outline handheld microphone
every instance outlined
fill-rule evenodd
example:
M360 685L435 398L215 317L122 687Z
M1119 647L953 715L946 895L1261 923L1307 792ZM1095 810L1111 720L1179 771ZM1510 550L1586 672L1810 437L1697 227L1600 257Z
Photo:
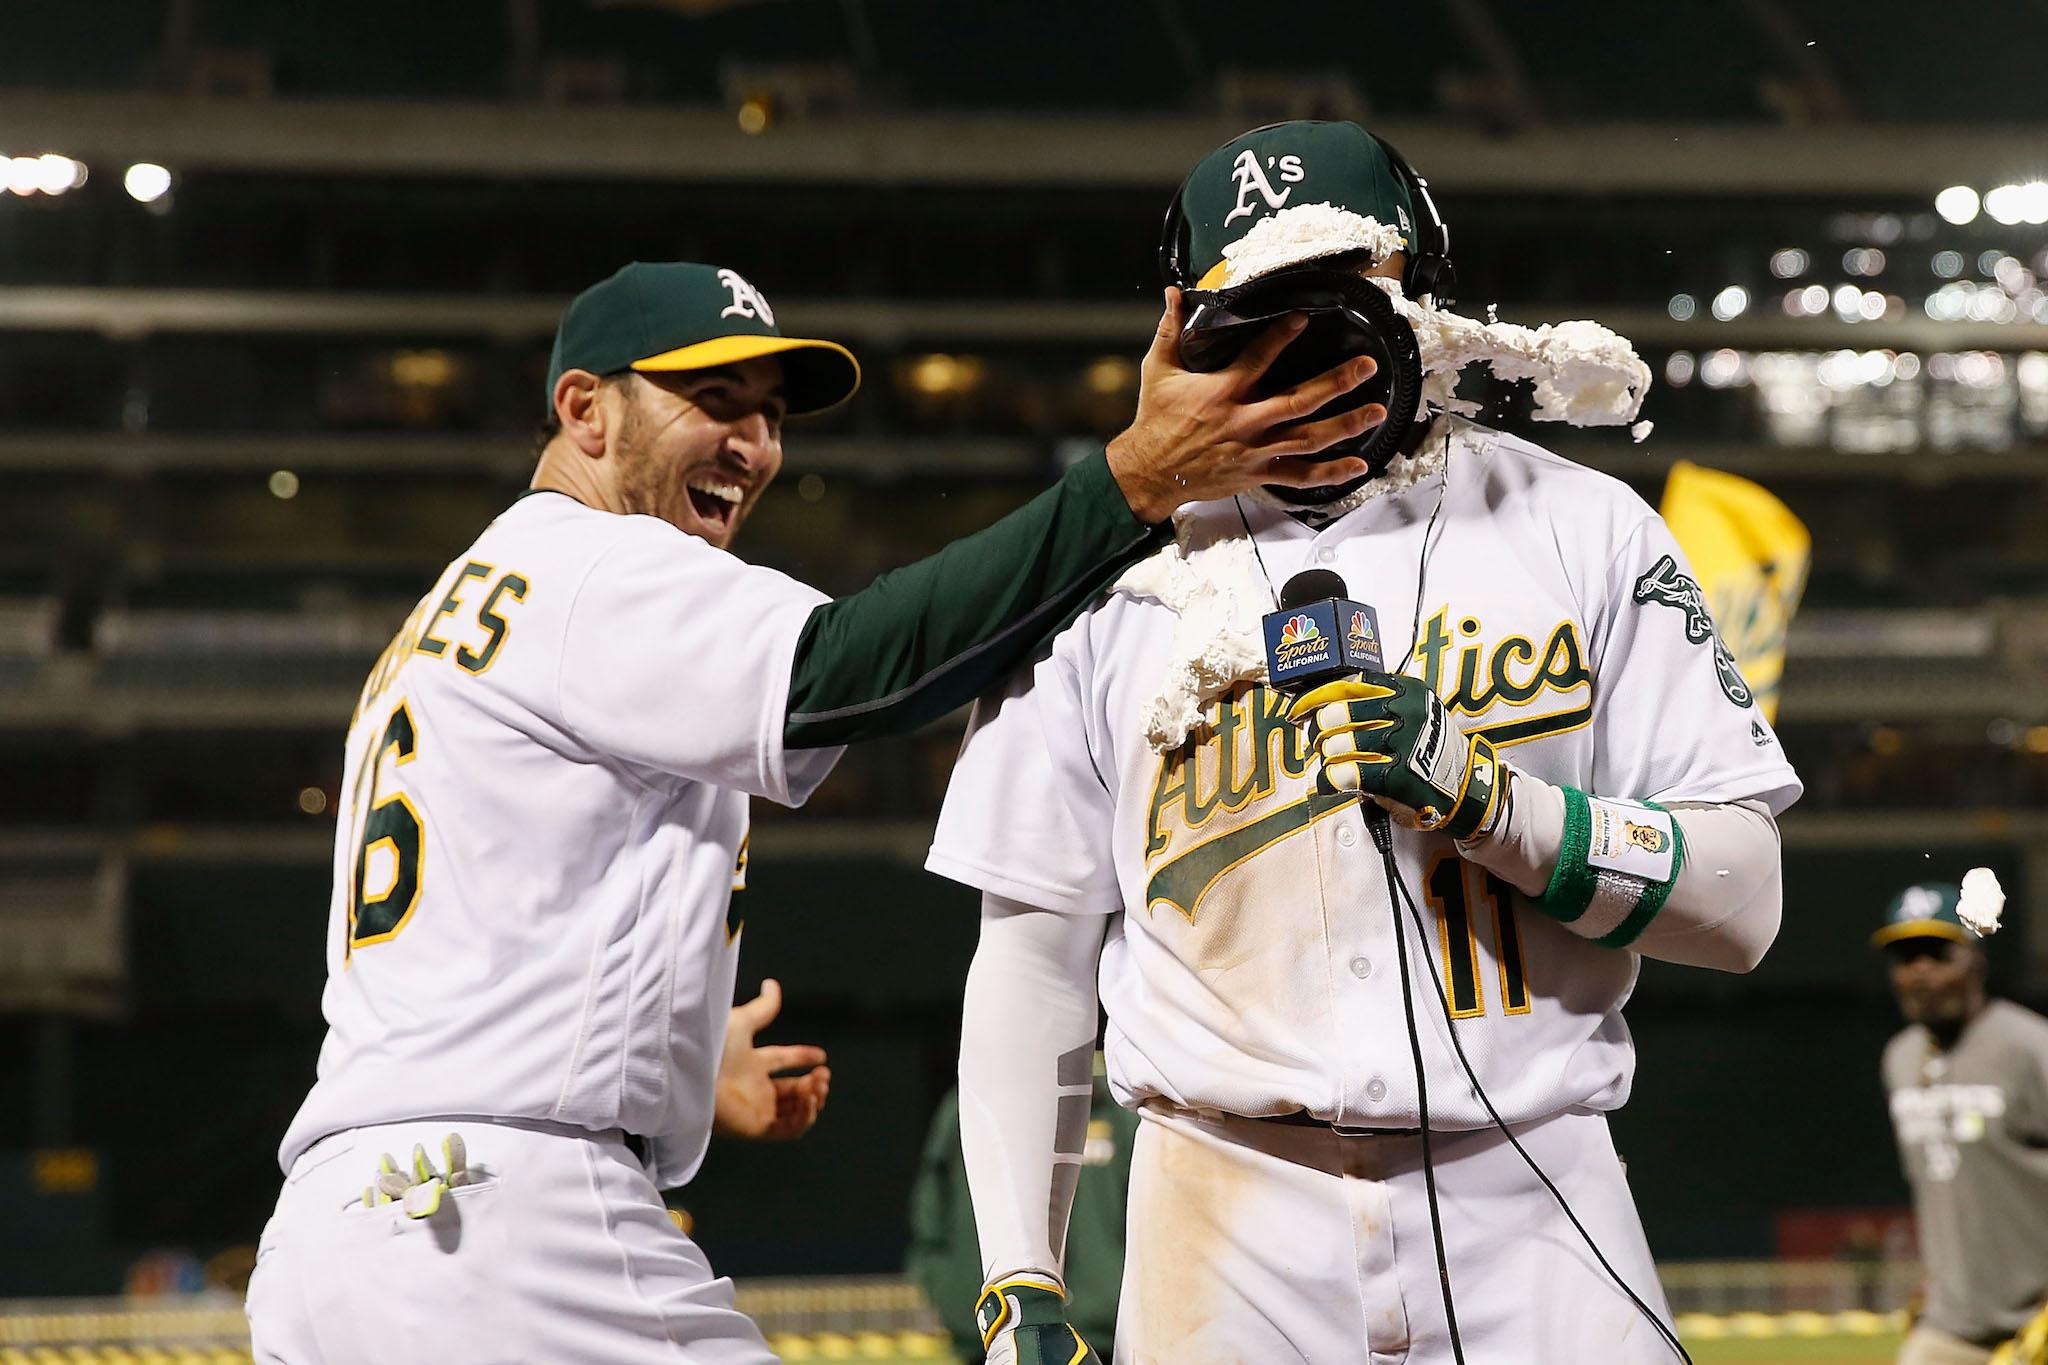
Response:
M1261 618L1270 685L1286 693L1302 693L1337 678L1370 671L1384 671L1378 619L1373 607L1348 599L1346 586L1340 575L1325 569L1309 569L1290 577L1280 593L1280 609Z

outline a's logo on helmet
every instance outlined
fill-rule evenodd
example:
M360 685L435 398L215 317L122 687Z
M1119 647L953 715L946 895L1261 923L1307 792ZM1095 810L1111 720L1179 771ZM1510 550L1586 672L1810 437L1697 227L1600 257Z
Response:
M1254 191L1260 196L1268 209L1277 210L1286 204L1292 193L1291 186L1306 178L1300 158L1293 155L1269 158L1263 167L1255 149L1247 148L1234 161L1231 174L1237 186L1236 205L1223 221L1226 226L1237 219L1254 213L1257 207L1250 201ZM1291 187L1277 192L1266 174L1266 166L1271 166L1277 173L1280 182Z
M1317 638L1320 633L1316 622L1305 614L1296 614L1283 623L1280 644L1285 645Z
M721 311L720 317L736 317L758 319L771 327L775 325L774 315L768 303L755 287L732 269L719 269L717 279L733 296L733 302Z

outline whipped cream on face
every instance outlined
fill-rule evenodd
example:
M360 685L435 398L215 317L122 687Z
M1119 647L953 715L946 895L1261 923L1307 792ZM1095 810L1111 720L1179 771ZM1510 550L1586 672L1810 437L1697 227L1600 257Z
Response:
M1321 521L1332 520L1380 496L1410 488L1437 473L1447 462L1448 448L1444 439L1432 434L1414 454L1395 454L1381 473L1343 497L1324 504L1299 504L1280 497L1262 485L1245 496L1287 513L1311 512Z
M1493 306L1484 322L1405 297L1397 280L1371 276L1415 332L1421 358L1424 408L1471 418L1482 405L1454 394L1460 375L1470 365L1483 364L1502 380L1533 383L1536 419L1585 426L1629 425L1637 442L1648 435L1650 423L1635 421L1650 384L1650 372L1627 339L1596 322L1577 320L1531 327L1499 321ZM1158 753L1178 749L1198 724L1206 704L1241 682L1266 680L1266 665L1260 619L1273 594L1243 531L1213 531L1201 545L1191 542L1192 522L1177 517L1177 542L1125 572L1114 590L1158 601L1177 614L1168 664L1159 692L1143 712L1147 740ZM1400 231L1329 203L1292 206L1260 221L1224 250L1226 288L1293 266L1362 249L1378 260L1405 248ZM1344 498L1313 510L1332 517L1443 473L1456 432L1447 440L1434 435L1412 456L1397 456L1383 472ZM1261 490L1250 495L1285 511L1295 506Z
M1416 334L1424 378L1422 403L1441 411L1476 417L1482 405L1454 396L1459 376L1469 365L1484 364L1504 381L1529 381L1534 385L1535 419L1581 426L1626 425L1635 422L1650 383L1650 371L1627 339L1591 320L1574 320L1532 327L1499 321L1492 305L1485 323L1405 296L1397 280L1369 277L1385 291ZM1293 205L1255 223L1242 237L1224 247L1224 287L1239 285L1286 268L1363 249L1377 261L1406 248L1400 230L1330 203Z

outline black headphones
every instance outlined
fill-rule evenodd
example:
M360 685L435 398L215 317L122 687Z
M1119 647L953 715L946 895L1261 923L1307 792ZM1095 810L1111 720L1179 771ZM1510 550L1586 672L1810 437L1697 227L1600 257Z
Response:
M1427 293L1439 304L1447 302L1456 287L1456 272L1449 257L1448 229L1434 203L1425 180L1396 148L1380 136L1368 132L1384 153L1397 178L1406 189L1417 216L1415 247L1410 251L1402 280L1403 294L1412 301ZM1163 224L1158 254L1162 283L1188 290L1197 287L1188 258L1191 230L1184 210L1185 177L1172 199ZM1268 124L1251 132L1263 132L1282 124Z

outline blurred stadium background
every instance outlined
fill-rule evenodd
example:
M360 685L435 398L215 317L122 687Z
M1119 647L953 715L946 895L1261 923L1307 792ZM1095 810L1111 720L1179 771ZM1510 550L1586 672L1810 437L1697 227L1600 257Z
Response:
M1537 428L1535 438L1656 495L1677 457L1761 480L1814 530L1812 584L1792 634L1779 728L1809 787L1786 821L1787 923L1768 961L1748 978L1649 966L1628 1013L1642 1056L1635 1097L1615 1124L1652 1240L1696 1339L1770 1336L1722 1359L1876 1359L1912 1275L1910 1230L1876 1069L1896 1015L1865 937L1889 892L1988 864L2014 895L2016 923L1991 943L1996 986L2038 1007L2048 986L2048 924L2024 912L2048 881L2048 130L2039 95L2041 0L1629 6L1605 0L1453 0L1418 6L1165 0L967 4L922 0L101 0L0 2L0 1010L0 1299L0 1360L116 1339L235 1354L234 1290L276 1191L275 1142L312 1076L339 740L366 667L436 572L526 481L550 330L567 296L629 259L706 259L742 269L792 330L851 342L870 376L853 405L788 432L784 479L749 526L741 552L840 591L998 515L1123 421L1156 307L1152 251L1169 191L1200 153L1246 126L1295 116L1357 117L1399 144L1439 191L1469 310L1526 322L1593 316L1632 338L1656 372L1652 438ZM825 1121L798 1147L717 1146L689 1201L713 1263L739 1278L868 1276L753 1287L792 1357L937 1349L901 1282L908 1191L927 1117L950 1082L973 900L918 870L958 725L852 755L800 820L758 807L742 981L779 975L792 1001L778 1036L826 1044L838 1079ZM215 1286L229 1297L103 1302ZM1500 393L1496 420L1522 424L1527 402Z

